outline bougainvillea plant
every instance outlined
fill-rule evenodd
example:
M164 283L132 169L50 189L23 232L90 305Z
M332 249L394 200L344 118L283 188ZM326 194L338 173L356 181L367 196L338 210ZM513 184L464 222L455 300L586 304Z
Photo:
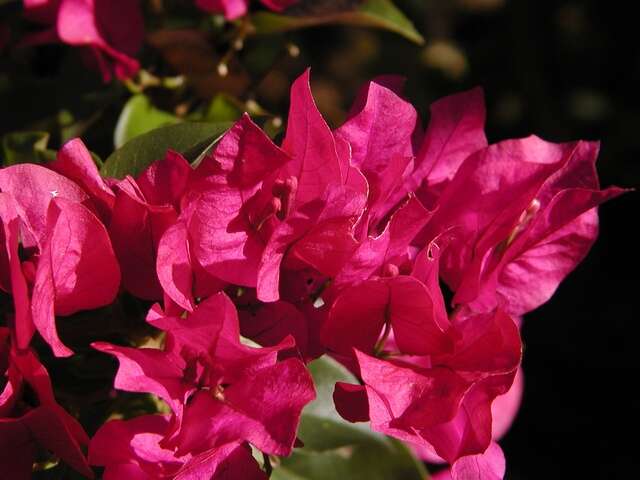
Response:
M502 415L491 407L500 396L519 396L512 391L521 360L520 316L545 302L586 253L597 236L597 205L621 192L619 188L600 189L594 167L599 145L584 141L557 145L532 137L488 145L483 132L484 106L479 89L436 101L425 133L412 106L400 96L401 79L386 77L364 86L346 123L332 132L315 106L307 71L293 84L286 133L279 147L246 115L225 132L195 166L173 150L134 177L102 178L82 140L69 141L48 165L20 164L0 169L2 232L2 288L13 297L14 308L4 335L3 439L13 432L34 432L32 440L87 475L90 464L105 467L105 478L263 478L266 474L251 455L251 446L266 455L289 457L294 449L301 410L317 396L306 363L327 354L352 372L355 382L337 382L333 396L338 413L349 422L369 422L370 428L416 446L427 459L450 463L452 478L468 478L473 468L481 478L501 477L504 465L493 425ZM81 427L54 401L47 373L28 346L36 329L58 357L74 353L58 338L56 317L110 304L120 288L153 303L146 321L163 334L162 346L138 348L97 342L91 346L119 359L115 389L153 394L167 406L167 414L106 422L91 440L87 462L78 447L87 439ZM6 447L20 450L3 461L11 470L31 470L26 448L13 441ZM24 385L35 391L36 405L23 406ZM443 288L453 293L450 309L444 301ZM243 344L241 335L257 344Z
M590 249L598 233L598 205L624 192L619 187L600 188L595 167L599 146L596 142L551 143L534 136L489 144L485 136L484 92L478 88L440 99L432 105L426 130L412 104L404 98L402 77L381 76L362 86L343 125L332 130L315 104L308 69L291 85L288 117L280 140L245 112L232 123L177 123L129 136L103 164L78 137L66 141L57 152L39 147L37 157L7 155L0 171L0 301L0 477L20 480L64 466L67 478L213 480L232 479L429 478L423 461L436 466L438 479L503 479L506 461L498 443L517 413L523 390L521 317L545 303ZM80 49L87 65L96 67L105 82L115 78L129 82L140 70L137 54L143 43L143 16L137 2L24 0L25 19L38 25L14 45L17 49L59 41ZM248 1L195 1L197 7L232 20L247 15ZM263 5L279 13L299 2L263 0ZM67 377L76 384L59 389Z

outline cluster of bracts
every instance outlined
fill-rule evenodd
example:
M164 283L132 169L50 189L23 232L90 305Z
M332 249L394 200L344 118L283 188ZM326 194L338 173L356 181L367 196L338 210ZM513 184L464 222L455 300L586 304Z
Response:
M598 145L591 142L553 144L532 136L488 145L484 132L485 109L479 88L435 102L425 132L414 108L401 95L402 81L394 77L377 78L362 89L345 123L332 131L316 108L306 71L293 85L286 133L279 147L246 114L229 129L196 166L172 150L134 178L101 178L88 150L79 138L66 143L49 165L21 164L0 169L0 287L13 298L14 310L0 331L0 369L5 379L0 397L0 469L7 478L29 478L36 451L45 448L88 477L92 476L90 465L105 467L104 479L264 479L267 475L253 456L250 446L270 456L291 455L302 408L315 398L314 384L305 364L326 353L354 372L359 384L337 383L333 394L336 409L347 421L368 421L372 429L410 443L428 460L449 463L452 478L502 478L505 460L496 442L514 413L507 399L518 397L522 345L519 333L520 316L544 303L587 252L598 234L596 205L621 193L619 188L600 189L595 169ZM72 313L111 304L120 291L155 302L145 320L165 334L161 348L137 348L97 342L92 347L119 359L115 389L155 394L171 413L108 421L90 441L79 423L56 403L48 373L29 346L36 331L58 357L74 354L58 337L56 324Z

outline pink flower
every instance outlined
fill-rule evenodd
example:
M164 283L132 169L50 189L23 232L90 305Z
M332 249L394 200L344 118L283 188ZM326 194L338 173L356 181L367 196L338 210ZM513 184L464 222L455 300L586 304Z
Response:
M456 315L448 318L438 284L437 266L439 255L419 259L431 263L416 270L425 283L407 275L373 279L345 289L335 301L322 331L323 343L363 378L364 386L337 384L334 397L338 411L347 419L353 421L370 420L373 429L421 446L453 465L464 457L481 454L488 448L492 437L492 404L497 397L509 391L520 363L521 345L517 325L502 311L467 317Z
M310 89L308 71L293 84L288 128L281 150L245 116L225 135L213 151L196 170L193 191L186 200L181 219L187 227L193 258L210 274L230 283L257 288L257 297L262 301L277 301L280 297L280 275L282 266L296 271L309 266L328 276L336 275L357 247L352 228L363 211L367 186L360 172L350 165L348 145L335 138L315 105Z
M100 174L90 152L79 137L66 142L58 152L54 161L50 162L46 166L80 186L92 200L103 223L108 224L115 201L115 195Z
M249 293L261 301L283 301L271 311L282 321L274 322L263 313L252 319L242 316L247 332L261 333L261 339L275 345L289 333L294 335L301 354L308 359L322 354L317 338L319 324L310 294L339 273L358 247L353 229L364 208L368 185L359 170L351 165L349 147L344 141L334 136L319 112L311 96L308 71L293 85L290 118L282 148L278 147L245 115L226 134L193 173L186 194L182 200L179 220L167 231L158 244L157 270L163 289L173 302L188 311L194 309L193 280L204 272L213 278L256 290Z
M71 45L84 47L85 59L99 69L105 82L110 80L114 73L118 79L129 78L139 70L139 64L134 57L142 45L144 30L142 14L137 0L24 0L25 17L30 20L47 25L47 29L29 36L22 44L35 44L61 42Z
M297 426L303 406L315 398L313 383L302 362L296 359L278 361L278 352L293 346L290 340L272 348L251 348L240 343L238 319L234 306L226 295L218 293L199 304L188 318L168 317L156 306L151 311L148 319L151 324L167 332L167 345L164 350L150 349L135 349L98 343L94 347L117 357L121 364L114 383L116 388L131 391L154 393L167 402L174 414L171 428L163 440L163 447L177 447L176 455L197 454L235 442L249 442L267 454L290 455L295 440Z
M80 447L86 446L89 440L79 423L56 403L50 379L45 369L31 350L18 351L12 341L11 332L6 328L0 328L0 378L6 379L0 391L0 469L5 477L18 480L31 478L33 464L39 449L44 449L57 456L83 475L94 478ZM35 396L27 395L28 388L34 392Z
M193 255L206 271L222 280L239 285L255 287L261 258L277 215L291 207L286 203L291 200L284 193L278 197L264 194L263 190L272 186L264 184L291 158L273 143L245 114L223 137L209 156L205 158L194 172L195 180L185 201L188 205L181 217L187 226Z
M597 205L623 192L615 187L600 191L595 168L598 144L586 142L552 144L533 137L505 141L477 152L465 161L438 200L438 209L421 238L431 239L442 232L449 231L451 240L443 255L441 271L444 279L455 292L454 304L464 304L473 311L488 311L501 304L511 314L518 316L534 309L549 299L559 284L586 255L597 235Z
M357 243L354 236L354 227L363 212L368 188L366 181L358 169L350 164L350 148L347 143L334 136L316 106L310 88L309 79L310 73L308 69L292 86L290 108L286 134L283 143L283 149L293 158L279 171L274 183L274 187L281 185L290 197L283 221L277 224L264 250L260 264L257 282L257 296L262 301L274 301L279 299L280 273L282 266L295 270L302 270L303 266L311 267L327 277L335 276L357 248Z
M444 469L431 477L435 480L463 480L476 478L486 480L502 480L505 472L505 460L503 452L497 443L493 442L484 453L465 457L459 460L450 468Z
M155 270L162 249L160 245L163 234L169 229L177 228L176 221L180 211L181 202L192 174L192 168L182 155L169 151L164 158L153 163L135 179L129 176L114 184L115 200L109 226L109 230L123 273L123 287L137 297L149 300L159 300L163 298L162 280L165 278L161 269ZM169 266L167 259L163 257L160 266ZM171 245L172 250L177 246Z
M477 89L443 98L432 105L429 126L423 135L416 111L401 95L404 79L390 76L375 79L362 88L346 122L336 131L336 135L349 143L353 152L353 163L361 169L370 186L369 200L367 210L367 223L363 223L364 231L376 236L386 227L384 222L409 193L414 192L428 208L434 208L434 200L456 172L459 166L470 154L488 145L483 131L485 114L481 90Z
M361 89L345 123L335 131L336 136L348 142L352 151L352 164L360 169L366 178L370 189L367 210L367 216L362 226L364 231L377 235L384 226L377 228L382 219L388 214L391 207L398 203L402 196L394 195L398 190L407 193L403 188L404 178L413 161L422 134L419 119L414 107L400 96L404 82L402 78L389 76L376 78Z
M187 454L179 457L172 449L163 448L161 444L163 437L170 427L170 420L168 416L148 415L125 421L119 420L111 420L101 427L91 440L89 451L89 461L92 465L105 466L104 480L130 479L141 480L160 480L164 479L187 480L209 479L220 480L246 479L251 480L263 480L267 478L254 459L248 446L238 443L229 443L214 449L207 450L197 455Z
M36 328L58 357L73 354L58 338L55 315L66 316L79 311L97 308L111 303L117 294L120 281L120 272L106 229L93 212L94 204L84 191L69 179L38 165L22 164L0 169L0 217L4 226L0 238L3 244L0 253L1 263L8 267L0 278L0 287L12 294L15 308L13 321L19 348L27 347Z
M128 177L114 185L115 199L111 221L109 225L109 231L123 274L123 287L137 297L149 300L158 300L162 298L162 290L156 272L156 260L158 244L163 233L176 221L177 213L172 205L158 205L150 204L145 198L135 180Z
M203 10L214 13L222 13L228 20L232 20L247 14L249 0L196 0L196 5ZM298 0L261 0L260 2L270 9L279 12L298 2Z

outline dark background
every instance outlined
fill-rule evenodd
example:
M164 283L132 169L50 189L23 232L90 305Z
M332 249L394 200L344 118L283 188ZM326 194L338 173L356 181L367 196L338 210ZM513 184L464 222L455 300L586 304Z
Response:
M408 77L407 96L417 106L426 124L429 103L438 97L480 84L485 88L488 111L488 137L492 141L534 133L548 140L601 139L602 149L598 165L603 185L640 186L640 111L637 92L640 84L640 53L637 37L637 19L625 2L600 1L480 0L403 0L397 2L428 41L426 46L417 46L391 33L340 27L323 27L272 39L250 40L232 68L233 85L214 82L194 89L200 100L218 89L227 90L242 100L255 99L271 112L286 113L289 83L309 64L313 69L313 88L320 107L335 127L342 119L359 85L377 74L396 73ZM523 331L525 386L523 407L512 429L501 442L507 456L507 479L570 478L636 478L640 459L636 444L640 398L635 391L639 373L638 278L638 193L630 193L601 207L601 234L590 255L562 285L551 301L525 318ZM106 86L78 67L72 52L61 46L50 46L1 60L0 72L0 135L10 130L44 128L61 121L60 108L69 106L89 147L104 157L112 150L112 129L128 93L119 85ZM300 57L279 59L263 72L262 82L250 85L243 82L242 63L252 64L287 41L300 47ZM182 99L151 91L159 108L175 107ZM163 62L156 50L146 48L143 61ZM52 147L63 137L53 132ZM100 103L99 116L91 102ZM213 54L224 54L222 46Z

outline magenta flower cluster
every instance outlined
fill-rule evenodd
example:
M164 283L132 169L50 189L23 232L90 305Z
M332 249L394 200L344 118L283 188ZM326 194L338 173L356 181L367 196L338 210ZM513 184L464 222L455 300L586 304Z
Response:
M452 479L503 478L505 460L496 442L517 410L522 348L519 332L520 317L548 300L560 283L583 258L597 236L597 205L621 193L619 188L600 189L595 169L598 144L582 141L555 145L533 136L489 145L484 134L485 109L479 88L435 102L425 132L413 106L401 97L402 79L381 76L363 87L344 125L332 132L315 105L306 71L293 85L286 133L279 147L246 114L231 127L197 166L172 150L135 178L102 179L87 149L78 138L64 145L54 162L45 165L21 164L0 169L0 288L13 297L14 311L7 328L0 329L0 370L5 377L0 398L0 471L14 479L29 478L36 450L45 448L88 477L91 465L105 467L104 479L266 479L250 447L273 456L291 455L302 410L316 395L306 363L328 353L352 371L360 383L337 383L334 394L335 409L348 421L369 421L372 429L407 442L432 462L448 462ZM168 406L167 414L108 421L90 441L81 427L55 400L48 374L29 345L36 330L58 357L74 353L58 337L55 318L110 304L121 289L154 303L146 322L166 333L162 348L133 348L98 342L92 347L119 359L115 389L154 394Z

